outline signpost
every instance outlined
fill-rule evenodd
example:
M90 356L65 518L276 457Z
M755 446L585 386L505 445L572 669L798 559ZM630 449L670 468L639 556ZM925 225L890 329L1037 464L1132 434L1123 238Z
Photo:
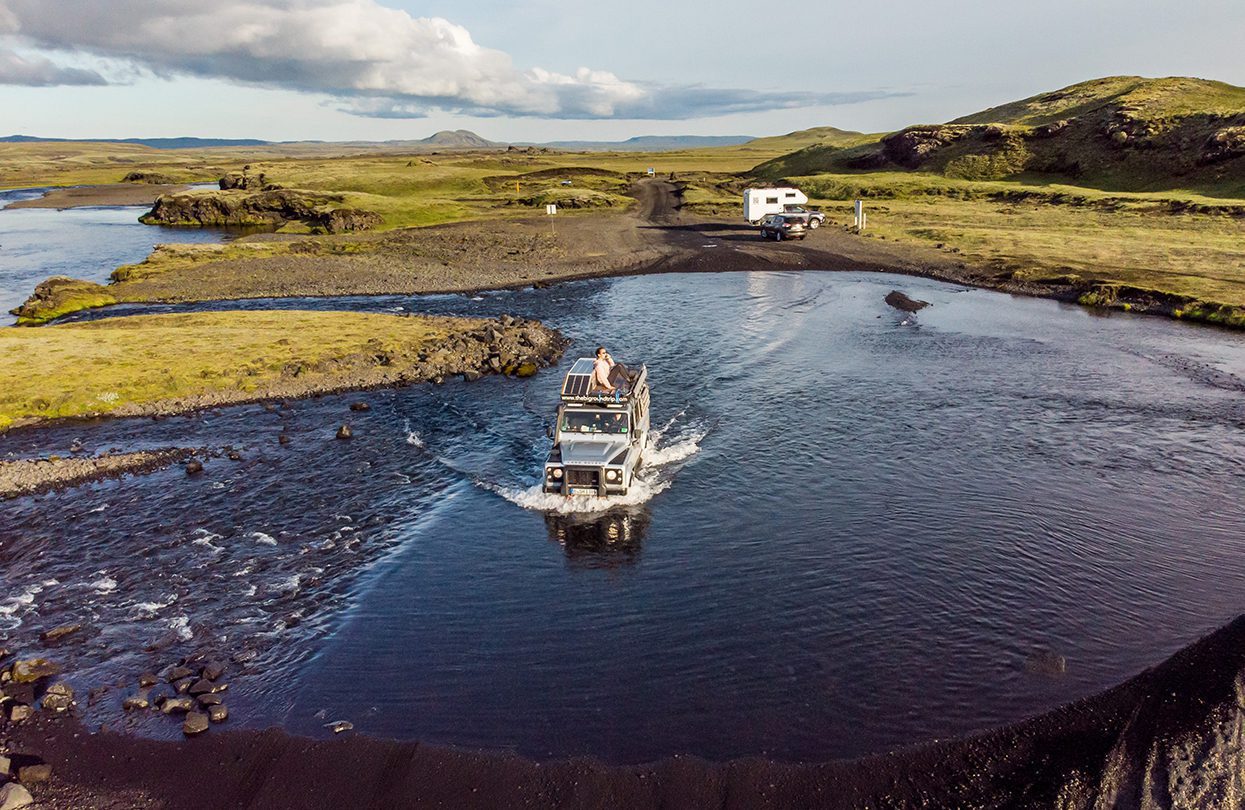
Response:
M861 232L866 229L867 220L867 216L864 210L863 204L863 200L857 199L854 204L854 221L853 225L857 232Z

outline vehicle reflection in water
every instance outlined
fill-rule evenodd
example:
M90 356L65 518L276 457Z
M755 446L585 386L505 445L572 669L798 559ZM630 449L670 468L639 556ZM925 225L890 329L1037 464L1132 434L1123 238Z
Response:
M639 559L643 543L651 518L647 508L637 508L628 510L616 510L603 514L573 515L546 513L545 518L549 538L563 547L568 562L573 568L594 569L613 569L634 565Z

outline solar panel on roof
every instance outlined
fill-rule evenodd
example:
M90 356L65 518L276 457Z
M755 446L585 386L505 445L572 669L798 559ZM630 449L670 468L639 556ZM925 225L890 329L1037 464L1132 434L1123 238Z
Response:
M572 397L587 396L591 386L591 380L594 367L594 360L590 358L580 358L575 362L565 378L562 394L565 397Z

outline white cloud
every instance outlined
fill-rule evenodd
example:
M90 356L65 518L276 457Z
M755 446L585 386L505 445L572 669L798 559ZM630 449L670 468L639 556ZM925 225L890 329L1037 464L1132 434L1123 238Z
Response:
M418 18L367 0L0 0L0 33L22 43L64 51L79 51L126 61L164 76L190 75L327 94L345 99L345 108L360 115L419 118L432 109L475 115L533 116L557 118L683 118L864 100L884 93L833 94L789 92L774 93L681 86L656 86L624 80L607 71L581 68L571 75L535 68L517 69L508 53L478 45L466 29L441 18ZM43 59L43 71L57 67Z
M39 55L23 55L13 51L0 49L0 85L15 85L37 87L64 85L99 85L106 84L106 80L95 71L58 65Z

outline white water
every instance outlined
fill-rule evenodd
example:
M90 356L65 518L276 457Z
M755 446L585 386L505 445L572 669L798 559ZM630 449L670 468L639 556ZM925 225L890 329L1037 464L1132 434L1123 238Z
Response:
M526 487L496 485L483 481L477 483L524 509L567 515L603 513L618 507L637 506L647 502L674 485L676 473L700 451L700 443L708 433L707 429L689 427L673 441L666 445L660 444L665 432L671 429L676 417L660 429L650 433L652 443L645 458L644 467L639 471L626 495L608 497L586 496L569 497L553 493L545 493L541 483Z

